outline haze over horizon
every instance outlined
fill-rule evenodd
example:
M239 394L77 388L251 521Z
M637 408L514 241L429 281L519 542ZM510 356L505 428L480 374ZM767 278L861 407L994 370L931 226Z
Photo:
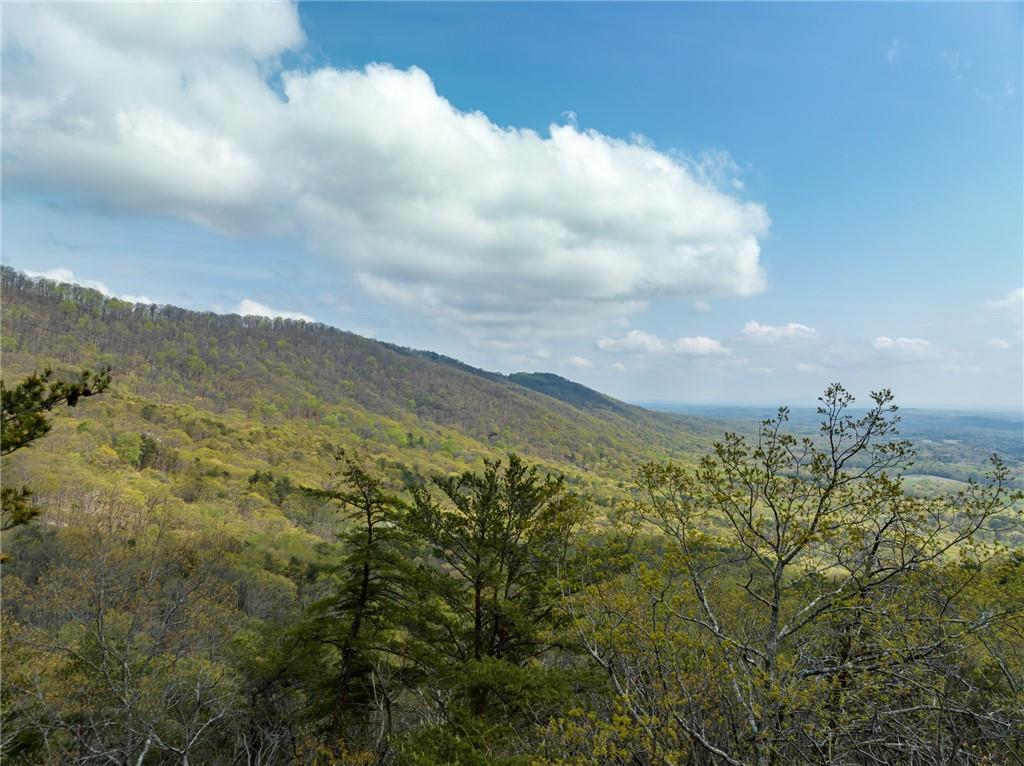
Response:
M810 405L826 383L839 379L863 400L871 388L890 387L904 406L1024 410L1024 251L1020 4L843 6L839 5L431 5L317 4L142 6L3 5L3 262L26 273L80 283L120 297L206 310L306 318L404 346L437 351L489 370L553 372L630 402Z

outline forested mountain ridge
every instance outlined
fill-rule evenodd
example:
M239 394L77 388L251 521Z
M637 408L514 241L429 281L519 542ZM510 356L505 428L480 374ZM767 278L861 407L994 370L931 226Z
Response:
M115 370L115 388L164 402L191 402L212 412L242 411L264 423L292 418L336 424L341 439L378 441L400 447L441 447L448 453L460 451L441 430L456 431L484 451L517 450L555 463L625 479L638 458L678 458L704 450L722 427L707 419L652 412L625 404L550 374L492 374L437 355L382 343L327 326L298 321L195 312L168 306L130 304L79 286L33 280L5 267L2 275L5 376L20 374L45 364L70 367L111 365ZM384 429L363 423L359 415L388 418Z
M736 419L655 411L619 401L552 373L495 374L438 354L376 341L324 325L291 320L197 312L171 306L133 305L80 286L36 280L3 266L1 279L3 375L7 382L47 366L65 370L110 365L115 371L113 389L105 399L97 426L108 430L106 447L125 434L145 435L191 459L204 448L208 458L258 471L277 465L299 479L319 474L325 444L354 447L378 460L396 481L410 475L461 470L513 450L543 462L605 505L632 477L638 464L650 459L692 462L728 429L750 434L756 418ZM982 475L989 450L931 443L921 439L915 472L958 481ZM1001 451L1020 486L1024 466L1009 433ZM936 481L912 477L909 482L932 487Z

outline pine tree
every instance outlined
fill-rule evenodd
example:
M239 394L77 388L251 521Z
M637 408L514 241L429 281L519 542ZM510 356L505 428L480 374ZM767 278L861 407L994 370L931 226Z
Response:
M390 651L397 638L397 627L407 599L404 589L409 558L407 538L399 524L406 503L397 495L388 491L383 481L363 468L357 459L340 449L335 453L340 465L336 485L323 489L303 488L309 494L336 504L352 525L339 536L343 554L333 573L334 592L311 606L300 632L301 638L327 648L316 668L320 713L329 720L332 732L348 748L367 745L378 751L385 747L390 725L391 696L387 685L391 674L380 672L394 660Z
M75 407L80 400L106 391L110 381L110 371L108 367L95 374L85 369L76 381L54 379L52 371L48 368L41 373L34 373L10 389L0 380L0 454L5 456L26 447L49 432L53 425L46 415L61 405ZM31 490L27 487L16 488L5 486L0 490L0 531L28 523L39 513L31 504Z
M499 730L504 726L524 737L526 724L539 723L561 692L561 675L539 661L562 641L567 616L559 609L561 575L569 564L575 535L584 517L584 505L578 496L567 490L563 477L541 476L536 467L528 467L520 457L512 453L504 466L501 461L485 461L483 471L433 479L434 494L426 485L414 488L408 526L428 547L433 566L424 571L433 599L423 611L419 629L427 663L434 669L430 682L451 695L443 706L451 732L464 744L478 735L481 748L501 750ZM451 743L438 743L442 750Z

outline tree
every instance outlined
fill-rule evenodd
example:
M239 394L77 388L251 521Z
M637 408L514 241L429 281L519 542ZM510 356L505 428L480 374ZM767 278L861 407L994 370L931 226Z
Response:
M405 584L409 558L407 537L399 524L406 503L386 489L383 481L367 472L355 458L340 449L334 454L340 465L335 486L324 489L303 488L308 494L337 504L350 525L340 536L341 558L332 573L333 591L311 607L298 634L302 642L312 642L331 650L316 663L315 696L322 701L316 707L329 713L333 733L344 747L369 745L378 753L386 752L391 728L391 698L388 686L389 673L382 673L382 664L389 663L401 611L407 607ZM375 715L378 719L376 728L368 726Z
M10 389L0 380L0 454L5 456L26 447L49 432L53 425L46 415L61 405L75 407L80 400L104 392L110 384L110 370L106 367L97 374L85 369L76 381L54 379L52 371L48 367L41 374L36 372ZM5 531L28 522L39 513L31 504L31 490L26 487L16 488L4 486L0 491L0 530Z
M440 694L446 692L455 696L441 701L441 709L463 748L479 731L475 728L486 718L487 741L479 743L484 749L501 749L497 726L519 726L539 723L559 693L557 674L541 667L540 658L564 641L565 616L559 608L559 577L570 560L573 538L585 516L582 499L567 490L563 477L541 476L536 467L528 467L520 457L512 453L504 466L501 461L485 461L483 472L435 478L432 485L440 492L435 496L426 485L414 489L408 527L426 543L433 565L423 569L427 593L418 628L422 661L430 670L428 684ZM442 750L455 744L445 741L437 746Z
M152 535L126 546L122 537L80 527L61 536L35 538L56 547L57 556L47 556L31 585L16 575L5 575L5 586L16 594L12 601L4 600L4 634L5 664L3 721L0 756L5 763L80 765L103 763L131 765L237 762L230 756L245 703L238 692L239 678L225 653L229 636L240 627L240 616L232 607L232 588L216 575L226 551L212 539L195 539L195 534L177 534L165 518L149 524Z
M617 697L614 707L627 713L635 726L629 749L639 763L973 763L1020 745L1022 714L1019 629L1024 613L1020 563L982 542L988 525L1016 496L1005 488L1007 469L995 456L988 485L973 484L955 496L923 498L905 495L895 475L911 458L910 444L897 438L898 418L889 390L872 394L873 406L859 418L849 413L854 397L835 384L821 397L819 438L797 438L784 432L788 410L763 423L756 444L731 433L694 470L652 463L641 470L630 535L653 529L660 533L647 551L636 550L624 578L594 582L578 608L580 630L590 655L605 669Z

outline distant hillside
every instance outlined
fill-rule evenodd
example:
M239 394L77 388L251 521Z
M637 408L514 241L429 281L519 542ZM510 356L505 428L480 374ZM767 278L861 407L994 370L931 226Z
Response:
M477 461L483 455L517 450L572 473L599 476L603 481L628 479L638 463L650 459L690 459L722 432L719 424L708 419L647 411L618 401L566 379L546 373L519 373L508 376L476 369L444 356L385 344L330 327L298 321L195 312L169 306L133 305L78 286L31 279L6 267L2 270L4 378L8 380L45 365L70 368L108 364L114 368L115 399L160 406L185 405L197 412L264 426L288 427L308 439L331 440L353 446L415 466L448 469Z
M606 411L620 414L645 416L649 413L641 408L628 405L577 383L554 374L536 372L534 373L515 373L509 376L510 381L588 411Z

